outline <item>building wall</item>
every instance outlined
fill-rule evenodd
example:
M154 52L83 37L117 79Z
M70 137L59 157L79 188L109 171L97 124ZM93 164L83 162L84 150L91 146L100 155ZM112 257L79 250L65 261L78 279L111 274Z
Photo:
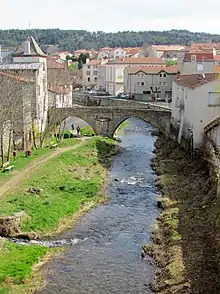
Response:
M220 83L217 79L216 81L205 84L194 89L189 88L178 85L173 81L172 114L172 122L176 125L178 124L180 129L179 138L183 137L187 138L189 134L189 128L193 131L194 148L200 148L203 140L204 132L204 127L217 117L219 117L220 109L220 102L219 95L216 90L219 87ZM182 102L183 108L176 108L176 102L178 96ZM213 92L213 94L209 95L209 92ZM216 98L210 97L215 96ZM177 123L179 120L179 124Z
M179 62L178 65L180 72L182 75L187 74L193 74L197 73L197 68L198 64L202 64L203 66L203 72L206 73L210 73L215 72L215 65L214 61L212 62Z
M36 73L36 119L38 130L39 132L43 132L45 130L47 121L48 103L48 98L47 71L47 63L46 58L44 58L42 64L42 65Z
M147 74L143 72L140 72L136 74L128 74L128 72L125 68L125 74L124 91L128 93L130 92L136 94L145 94L142 92L151 91L150 87L153 87L154 90L157 86L157 89L162 93L158 93L158 97L164 98L168 98L171 97L172 86L172 82L175 76L174 74L167 74L166 72L162 72L158 74Z
M72 107L72 92L64 94L60 94L49 91L49 107L63 108L67 108Z
M124 58L126 56L126 52L121 48L117 48L117 49L111 51L110 53L110 57L114 59L120 58Z
M100 84L105 85L107 91L112 95L116 95L120 92L124 92L124 71L126 67L130 67L135 66L133 67L146 66L151 66L149 67L158 66L162 66L158 64L140 64L142 63L136 64L120 64L114 63L116 64L106 64L101 71L102 81L97 84L102 85Z
M109 56L109 51L100 51L97 56L98 59L108 58Z
M95 65L85 64L83 66L83 85L86 87L90 87L97 86L98 84L99 69L99 65Z

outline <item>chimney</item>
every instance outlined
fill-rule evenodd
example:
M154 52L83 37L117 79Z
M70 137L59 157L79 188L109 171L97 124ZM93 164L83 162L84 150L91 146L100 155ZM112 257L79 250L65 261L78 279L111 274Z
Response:
M24 55L31 55L30 42L29 40L28 40L24 42Z

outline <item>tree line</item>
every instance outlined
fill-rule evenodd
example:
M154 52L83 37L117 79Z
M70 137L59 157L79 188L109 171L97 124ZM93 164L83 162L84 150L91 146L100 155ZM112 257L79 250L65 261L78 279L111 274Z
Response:
M58 45L59 50L64 50L73 51L77 49L91 49L89 48L99 49L106 46L113 47L141 47L144 43L153 44L175 44L190 45L197 42L220 42L220 35L216 34L211 34L200 32L192 32L185 30L155 31L125 31L113 33L106 33L101 31L91 32L84 30L71 30L49 29L34 29L28 30L10 29L8 30L0 30L0 44L5 48L11 49L21 44L29 35L33 36L41 45Z

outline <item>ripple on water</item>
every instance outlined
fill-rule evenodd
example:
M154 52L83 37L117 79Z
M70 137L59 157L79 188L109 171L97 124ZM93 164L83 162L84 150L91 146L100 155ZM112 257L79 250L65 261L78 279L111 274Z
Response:
M146 285L155 276L155 269L150 260L144 260L140 258L141 246L150 240L152 226L157 216L156 200L157 192L155 185L155 176L150 166L151 160L154 156L152 152L154 148L154 143L156 138L151 136L150 133L153 127L137 119L130 119L129 130L125 131L121 137L121 151L115 158L109 174L107 189L107 193L111 196L111 200L108 205L96 207L80 220L75 228L63 234L62 238L71 238L88 239L70 248L63 254L61 258L56 258L47 264L45 269L47 281L46 287L39 292L44 294L55 293L69 294L76 293L78 294L85 293L105 294L110 293L121 294L126 293L152 293Z

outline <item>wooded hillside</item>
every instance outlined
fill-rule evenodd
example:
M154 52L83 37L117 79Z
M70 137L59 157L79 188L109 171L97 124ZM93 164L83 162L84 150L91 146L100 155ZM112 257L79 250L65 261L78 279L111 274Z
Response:
M13 48L22 43L27 36L32 36L42 45L58 45L60 50L66 50L87 49L91 48L98 49L105 46L114 47L139 47L143 45L143 43L156 44L178 44L189 45L195 42L220 42L220 35L203 33L193 33L186 30L174 30L159 32L161 31L138 31L140 32L127 31L114 33L94 32L90 32L83 30L71 30L49 29L21 30L14 30L0 30L0 44L5 48Z

